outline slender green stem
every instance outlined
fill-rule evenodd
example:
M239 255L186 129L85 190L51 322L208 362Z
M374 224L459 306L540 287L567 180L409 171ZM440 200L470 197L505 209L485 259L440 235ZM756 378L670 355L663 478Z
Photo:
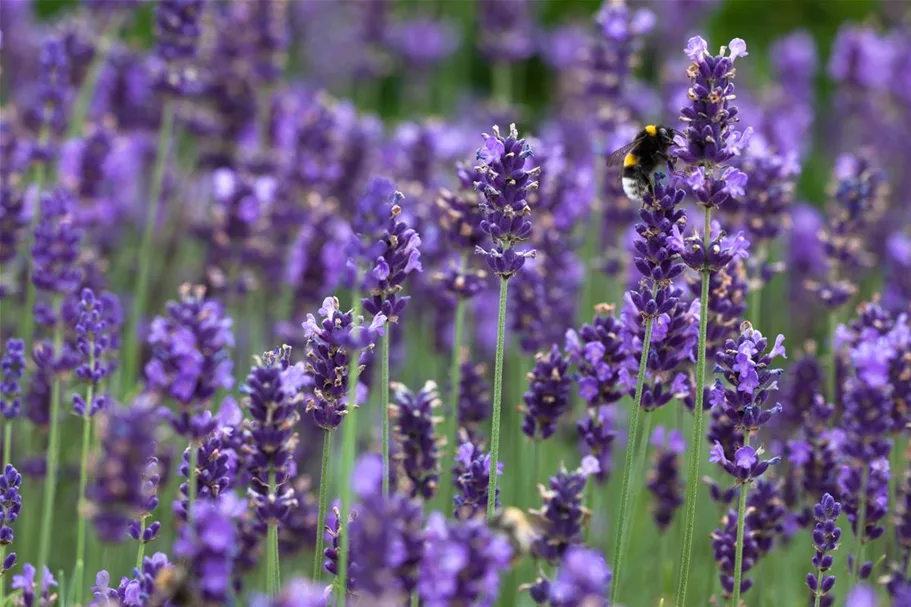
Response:
M380 387L382 398L383 426L382 433L382 450L383 464L382 487L383 496L388 498L389 492L390 449L389 390L389 352L391 337L391 326L387 323L385 335L381 339L381 368Z
M4 421L3 466L11 463L12 428L13 420L9 419Z
M814 607L820 607L822 594L820 591L823 579L821 570L818 566L816 570L817 589L814 593Z
M591 202L591 209L589 221L587 226L583 248L582 260L585 265L585 275L579 302L580 308L577 312L578 319L586 322L591 311L594 286L594 282L597 275L593 265L595 259L601 249L600 245L604 210L599 198L603 190L604 171L600 140L598 139L596 152L593 154L594 196Z
M277 521L270 521L268 525L267 546L267 576L268 586L267 590L270 597L274 597L279 593L280 587L280 565L278 547L278 526ZM270 470L269 477L269 489L270 495L274 495L276 491L276 483L274 470Z
M118 33L122 26L124 17L120 15L115 15L110 23L101 34L100 40L86 76L81 85L71 114L69 128L66 135L68 139L81 136L83 131L83 127L90 103L111 50Z
M623 560L623 539L629 513L630 494L634 457L634 445L638 430L641 412L641 402L644 386L654 318L650 316L645 321L645 332L640 359L635 397L630 417L627 435L628 439L621 489L621 499L615 540L613 561L614 569L614 582L611 586L611 604L619 604L618 599Z
M32 312L36 301L37 293L36 288L32 280L33 261L31 250L34 240L35 229L40 218L41 196L48 167L43 162L37 166L34 183L35 191L35 209L26 241L26 247L24 251L24 256L27 266L25 280L26 295L23 313L23 338L27 352L31 350L35 324L34 314ZM40 142L42 146L46 143L46 138L43 134Z
M198 461L198 447L195 442L191 440L189 444L188 481L188 492L187 496L188 500L187 513L188 520L191 519L193 507L197 496L197 489L198 477L197 473Z
M504 62L498 62L493 67L493 95L495 99L504 104L509 104L512 96L512 72L509 64Z
M454 333L449 375L450 379L448 403L449 413L444 420L444 433L445 439L450 448L450 453L454 453L458 448L459 415L458 406L460 396L461 352L462 348L466 305L464 298L457 298L454 322ZM446 513L451 513L453 494L452 465L444 465L441 472L440 503L439 509ZM467 262L467 253L461 255L459 271L464 272Z
M738 507L737 536L737 541L735 549L734 584L733 599L732 606L737 607L740 605L740 598L742 574L743 542L745 530L745 520L747 495L749 487L749 483L745 482L740 485L740 491ZM750 436L749 431L744 433L744 446L749 446L750 440Z
M497 340L495 364L493 404L491 440L491 452L489 474L487 509L486 515L488 521L492 519L496 504L497 474L500 439L501 414L503 385L503 364L505 345L506 314L508 283L508 279L502 278L500 284Z
M697 502L699 483L699 471L703 438L703 426L704 422L703 407L706 359L706 336L707 328L710 272L707 268L702 271L700 306L700 319L696 374L696 395L688 467L686 502L686 508L684 522L684 535L680 574L676 596L676 606L685 607L687 587L691 564L692 546L694 540ZM703 244L707 249L710 236L711 209L706 207L705 212L704 239Z
M864 463L859 494L860 499L859 510L857 521L857 534L858 542L857 557L854 564L854 576L859 582L861 568L862 568L865 550L865 532L867 509L867 488L869 480L869 464Z
M92 419L90 415L94 394L94 382L90 381L86 393L86 408L82 415L83 421L82 449L80 463L80 469L79 492L77 512L77 553L76 568L73 582L76 602L81 604L84 578L86 533L87 517L85 499L87 480L88 457L91 439ZM94 368L94 342L89 349L89 369Z
M136 568L141 570L144 557L145 548L146 544L142 539L143 534L145 530L146 522L144 516L140 519L140 523L139 538L140 536L139 546L137 552Z
M654 413L647 410L644 414L644 426L639 434L638 445L635 462L631 478L636 479L642 479L646 459L648 452L649 441ZM643 487L642 482L638 482L633 485L631 501L632 507L628 509L633 517L639 510L638 506ZM632 530L632 524L628 524L625 529L621 550L625 555L627 552ZM619 585L620 581L618 577L614 577L613 584ZM627 450L632 450L632 438Z
M838 316L836 310L830 310L828 316L828 335L829 341L827 353L828 363L827 367L828 375L828 393L831 403L836 404L837 396L837 354L835 346L835 334L838 323Z
M39 571L48 564L53 523L53 514L57 484L57 469L60 449L59 440L59 416L61 387L61 378L56 372L53 379L49 424L49 438L47 458L47 466L44 487L44 497L40 543L39 560ZM64 325L60 319L61 302L58 297L54 303L54 314L57 319L54 335L54 357L60 356L62 351Z
M359 372L359 353L355 351L350 351L349 358L347 413L342 424L342 461L340 501L340 515L343 521L347 520L352 504L351 472L353 468L356 455L357 422L357 387ZM346 601L348 576L349 552L349 536L348 529L342 531L337 584L340 590L337 599L338 607L344 607ZM355 319L360 315L361 301L356 288L352 296L352 312Z
M139 354L138 326L145 311L150 279L150 271L153 254L151 247L160 208L166 166L174 123L174 102L169 99L164 102L149 199L147 203L147 215L139 250L138 268L131 311L123 356L124 363L122 381L123 386L131 386L135 377Z
M332 431L325 431L323 439L323 447L321 465L319 492L319 505L317 523L317 532L312 579L317 583L320 578L322 570L322 561L324 541L324 535L323 530L325 522L328 499L328 482L329 478L328 464L331 451L331 445Z

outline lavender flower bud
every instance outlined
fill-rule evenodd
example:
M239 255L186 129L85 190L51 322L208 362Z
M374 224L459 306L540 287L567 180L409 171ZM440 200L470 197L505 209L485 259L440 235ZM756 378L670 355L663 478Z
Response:
M685 448L685 443L681 433L677 430L666 431L663 426L657 426L653 432L650 443L656 448L654 469L649 472L647 487L654 496L653 514L660 533L664 533L672 521L675 511L683 504L682 489L678 460Z
M595 408L589 408L583 418L577 421L577 429L584 453L594 457L598 463L598 470L593 477L600 484L605 484L608 480L613 467L612 452L613 443L618 434L615 428L615 422L616 412L614 408L602 405Z
M485 199L481 206L486 218L481 223L481 229L490 235L494 246L489 251L477 246L476 252L485 255L489 267L504 280L510 278L522 268L526 259L535 257L535 250L515 250L513 246L531 237L532 223L526 218L532 213L527 201L528 192L537 188L537 182L532 180L541 172L539 166L529 170L524 169L526 162L533 154L530 146L525 139L519 139L515 125L510 125L510 132L506 138L501 136L498 127L494 126L494 136L484 134L485 145L478 150L477 158L480 163L476 169L482 178L474 185Z
M382 313L389 322L396 322L410 298L398 296L407 275L413 272L421 272L420 253L421 239L417 232L398 218L402 210L398 203L402 200L400 193L393 197L388 223L379 245L379 254L375 260L373 269L366 275L370 296L362 300L365 311L375 316Z
M610 305L596 308L597 313L592 323L584 325L578 332L572 329L567 330L565 348L570 360L577 369L574 378L578 385L579 394L590 407L613 404L622 398L624 390L619 384L619 378L622 365L626 358L626 353L621 335L623 330L623 324L614 316L614 307Z
M228 492L219 501L199 500L194 503L189 523L181 528L173 550L175 556L186 564L193 596L198 604L225 603L231 590L231 578L232 568L237 549L237 520L245 509L247 504Z
M99 537L106 542L119 542L125 539L129 525L149 504L148 486L145 481L145 473L150 460L155 456L156 443L151 433L154 429L155 411L145 403L140 401L128 408L113 408L100 417L97 426L101 442L101 455L96 463L86 495L91 504L91 514Z
M407 479L407 486L403 488L400 480L400 486L410 498L431 499L436 492L440 472L439 449L439 439L435 434L435 427L442 419L433 415L434 409L439 408L441 404L436 384L429 380L416 395L400 382L391 384L393 396L390 406L390 415L394 420L394 435L400 449L395 458L397 465Z
M369 326L364 326L362 317L355 318L352 312L340 312L337 298L327 297L318 311L323 320L318 324L313 314L308 314L307 320L303 325L308 342L306 371L312 380L312 395L307 401L305 412L312 413L315 424L327 430L333 430L339 426L348 409L348 377L349 357L361 349L359 363L363 365L378 336L383 334L386 318L383 314L376 315Z
M551 437L555 431L558 419L569 410L571 404L570 399L571 378L568 373L569 363L556 345L552 345L548 354L538 353L534 369L528 375L529 391L524 394L525 414L521 430L532 439L537 439L539 431L541 440Z
M597 462L589 456L585 460L591 460L590 464L583 460L583 468L568 473L564 467L556 476L550 478L549 489L540 484L538 488L544 503L541 508L530 512L536 520L540 535L533 543L532 550L535 556L551 564L559 563L569 547L583 544L583 528L591 514L582 504L582 496L587 478L593 471L591 467L597 468Z
M725 598L730 598L734 591L735 575L735 557L738 546L737 541L737 511L730 510L722 519L722 528L714 530L712 534L712 546L714 553L714 557L719 569L719 575ZM757 558L757 550L755 542L750 534L744 534L742 549L742 563L741 594L746 593L753 585L753 580L745 575L753 567Z
M20 382L26 366L24 341L11 337L6 343L5 352L0 365L2 365L3 379L0 383L0 412L6 420L11 420L19 416L21 404L21 387Z
M554 580L549 586L549 604L555 607L606 607L608 592L612 574L602 555L594 550L574 546L567 550Z
M812 563L817 572L807 574L806 582L812 597L819 597L819 604L823 607L829 607L834 604L835 596L830 594L835 584L835 575L825 575L832 567L834 560L832 554L838 547L842 532L840 528L836 527L836 523L841 511L841 504L834 499L830 494L826 493L814 507L814 517L816 521L812 536L815 553Z
M453 481L457 491L454 497L454 514L457 519L463 521L474 518L485 513L488 499L488 490L490 463L490 453L484 453L475 444L468 442L463 442L460 446L455 460L456 464L453 469ZM496 488L495 508L500 506L499 500L500 488ZM497 474L502 476L503 462L497 462Z
M429 518L425 534L427 542L417 585L418 593L422 603L428 607L443 607L454 604L474 605L489 607L496 601L500 584L500 575L508 569L512 555L512 551L506 539L490 531L483 521L475 519L459 522L447 522L442 514L435 512Z
M11 525L15 523L21 511L21 500L20 489L22 477L12 464L6 464L3 474L0 478L0 546L6 547L14 542L14 533ZM0 566L0 576L14 566L16 561L16 553L12 552L6 555Z
M57 583L47 566L44 566L41 583L41 591L36 604L36 584L35 578L36 572L35 567L27 562L23 567L23 574L13 576L12 589L22 591L21 598L22 604L26 607L31 607L37 604L40 607L53 605L57 598L57 594L51 592L51 587L57 587Z
M294 463L294 452L299 438L295 430L299 419L298 404L302 398L301 391L307 378L304 363L290 364L291 347L284 346L264 354L251 370L243 389L247 397L243 403L250 416L244 423L245 452L249 459L248 463L252 478L250 495L257 514L263 522L274 524L285 519L290 509L297 505L292 486L288 484Z
M154 354L145 367L148 390L160 398L174 398L181 406L179 418L174 421L176 430L186 436L190 430L190 419L199 407L209 402L219 389L231 390L234 382L232 374L233 364L229 350L234 344L231 320L217 301L206 299L203 288L184 285L179 289L180 300L168 302L165 316L158 316L152 322L148 338Z
M73 226L72 213L72 201L67 191L61 187L52 191L43 193L41 197L39 221L35 229L33 245L31 250L33 261L32 281L37 289L54 294L65 295L74 292L78 287L82 279L82 273L77 264L79 257L82 232Z

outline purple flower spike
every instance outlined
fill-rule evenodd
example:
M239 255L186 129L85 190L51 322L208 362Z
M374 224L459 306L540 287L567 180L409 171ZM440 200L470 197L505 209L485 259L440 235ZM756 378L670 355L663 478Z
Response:
M584 527L587 523L590 513L582 504L582 496L588 476L597 470L597 462L590 455L580 468L569 473L564 467L557 475L550 478L548 489L541 485L537 486L544 502L540 509L530 511L531 516L536 520L539 535L532 544L532 551L535 556L551 564L559 563L569 547L582 544Z
M488 499L488 490L491 453L484 453L475 444L468 442L463 442L460 446L455 460L456 464L453 470L453 481L457 491L453 501L455 517L459 520L466 520L481 516L485 513ZM496 489L496 494L495 508L500 506L499 499L500 487ZM503 462L497 462L497 474L501 476L503 468Z
M302 390L307 379L303 363L290 364L291 348L287 345L262 355L250 372L242 391L246 396L243 403L250 417L243 422L244 449L252 479L250 492L251 502L259 519L266 524L277 524L287 518L291 509L298 505L293 488L289 482L294 466L294 453L299 438L295 431L299 418L298 407L303 398Z
M0 546L7 547L14 541L14 533L11 525L15 523L21 511L21 499L20 490L22 477L12 464L7 464L0 479ZM16 561L16 553L12 552L6 555L0 566L0 576L14 566Z
M209 403L219 389L230 390L233 386L233 364L230 351L234 344L232 322L219 302L206 298L203 288L184 285L180 288L180 300L168 302L165 316L158 316L152 322L148 338L154 354L145 367L148 390L160 398L174 398L182 407L174 421L175 429L186 437L190 435L192 420L203 406Z
M478 5L478 22L480 29L480 44L482 52L491 61L511 63L527 59L534 51L532 13L533 2L529 0L481 0Z
M326 297L319 311L320 322L310 313L303 325L308 345L305 369L312 382L312 394L306 401L305 412L311 413L316 424L327 430L334 430L340 425L348 409L348 375L350 357L359 351L359 364L364 365L374 346L376 339L384 333L385 315L377 314L369 326L365 326L362 316L355 318L353 312L340 312L338 298Z
M749 446L741 447L735 452L734 461L728 460L720 443L716 441L709 454L709 462L719 464L739 484L746 482L750 482L764 473L770 465L776 464L781 461L781 457L774 457L768 460L761 460L760 457L763 452L763 448L755 449Z
M367 273L366 280L370 296L362 300L365 311L375 316L384 315L388 322L397 322L409 299L398 296L409 273L422 271L420 256L421 237L405 222L399 219L402 209L399 204L403 197L397 191L391 202L390 215L387 225L379 244L379 253L375 260L373 271Z
M11 420L19 416L21 405L21 387L20 382L26 366L24 341L10 337L6 343L5 352L1 362L3 379L0 383L0 412L6 420Z
M675 511L683 504L682 489L682 482L679 469L679 456L684 452L685 444L682 434L677 429L667 432L663 426L658 426L652 434L651 443L656 449L654 467L649 473L647 487L654 497L653 511L656 524L660 532L664 533L672 521Z
M27 562L23 567L23 574L13 576L11 588L22 591L21 602L26 607L31 607L35 605L39 607L46 607L52 605L56 602L57 597L56 593L51 593L51 587L57 587L57 583L49 569L45 566L42 574L40 594L36 598L36 580L35 582L36 571L35 567Z
M524 394L525 410L522 431L531 438L538 439L548 439L556 430L557 421L570 407L570 391L571 379L568 373L569 364L557 346L553 345L548 354L540 353L536 356L536 364L529 376L529 391Z
M622 337L624 328L621 322L615 317L613 306L602 306L597 308L597 313L592 323L584 325L578 332L572 329L567 330L565 348L570 360L577 370L574 377L578 385L579 394L590 407L613 404L620 400L625 392L618 382L621 369L627 356Z
M189 64L195 57L202 30L200 21L204 5L203 0L163 0L156 4L155 20L156 46L156 55L159 62L159 85L162 89L174 94L188 94L197 88L196 73Z
M461 522L447 522L442 514L435 512L429 517L425 534L427 542L417 587L421 603L427 607L444 607L455 604L491 607L495 602L499 591L501 574L508 569L513 552L507 540L489 529L482 520L473 519Z
M491 402L490 385L486 378L487 370L485 364L476 364L466 361L461 364L458 410L458 421L460 429L464 431L470 442L474 442L478 438L479 428L491 415Z
M612 574L602 555L595 551L580 547L571 547L566 552L553 582L549 584L549 604L555 607L606 607L608 592Z
M149 491L150 487L146 482L146 473L150 460L154 458L157 445L152 435L155 427L156 411L141 400L128 408L112 408L97 421L102 453L97 462L86 495L92 506L93 518L96 531L104 542L116 543L126 539L129 525L148 508L150 496Z
M748 55L745 42L737 37L729 43L730 53L723 46L717 56L711 55L705 40L698 36L690 39L685 52L692 62L687 71L691 84L687 97L692 103L682 108L680 120L687 125L685 131L686 143L675 152L678 158L691 165L700 165L707 168L723 165L738 154L749 138L750 130L740 133L733 129L738 120L738 109L732 102L734 98L734 63L737 58ZM704 206L715 207L723 201L715 200L710 197L697 198ZM726 181L723 176L718 182L722 190Z
M416 395L401 383L392 383L393 398L390 407L390 415L395 420L394 433L400 449L394 458L408 480L407 494L412 498L419 497L424 500L429 500L435 495L440 472L439 440L435 434L435 426L439 423L441 418L434 416L434 410L439 408L441 404L436 384L429 380ZM400 480L400 489L404 489Z
M613 468L612 451L613 444L618 434L615 428L617 415L614 408L602 405L596 408L589 408L586 415L577 422L577 429L584 453L592 456L598 461L598 472L593 476L600 485L606 483Z
M231 573L238 546L237 539L237 521L246 508L246 504L228 492L220 501L198 500L194 504L190 522L180 528L180 533L174 545L174 555L188 566L191 592L196 604L224 604L231 590Z
M835 575L825 575L832 568L834 559L831 553L838 548L842 530L835 525L841 511L841 504L834 499L830 494L826 493L814 507L814 518L816 522L812 535L815 552L812 563L817 572L807 574L806 582L812 597L819 597L819 603L821 607L832 607L836 598L830 593L835 584Z
M39 221L35 229L33 245L31 250L34 266L32 281L37 289L51 294L66 295L76 291L82 279L82 271L77 263L83 234L74 224L72 214L72 200L70 194L63 187L41 194Z
M737 511L730 510L722 519L722 527L713 531L712 536L712 545L716 562L719 568L719 575L725 598L731 598L734 591L735 577L735 557L737 546ZM753 586L753 580L745 575L752 569L758 557L757 545L751 534L747 533L743 537L742 556L742 574L740 590L741 594L745 593Z
M486 216L481 223L481 229L490 235L494 246L489 251L477 246L476 252L485 255L489 267L501 278L508 279L519 271L527 259L535 256L535 250L514 250L515 245L530 238L533 224L527 218L531 213L527 198L529 192L539 186L533 179L540 174L540 166L526 171L525 164L534 154L525 139L519 139L515 125L511 125L508 136L504 138L497 127L493 127L494 135L484 134L485 144L476 154L480 164L476 167L481 179L475 183L476 189L482 194L484 201L481 206Z

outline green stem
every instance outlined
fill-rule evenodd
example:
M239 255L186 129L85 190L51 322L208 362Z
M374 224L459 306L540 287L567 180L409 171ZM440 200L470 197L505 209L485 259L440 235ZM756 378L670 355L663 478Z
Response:
M859 494L860 498L860 503L858 517L857 533L858 543L857 558L855 562L854 575L859 582L860 580L860 573L863 563L865 548L865 543L864 539L866 522L867 506L867 498L866 493L869 480L869 465L865 463L862 474L861 486Z
M740 597L742 574L743 542L745 530L746 503L749 484L745 482L740 485L740 491L738 508L737 535L737 541L735 549L734 588L732 606L737 607L740 605ZM749 446L750 440L749 430L744 433L744 446Z
M457 298L454 322L454 333L449 375L450 379L448 404L450 413L444 418L444 434L446 442L450 445L450 454L454 454L458 448L459 416L458 405L460 396L461 352L463 340L465 313L466 306L464 298ZM453 496L452 465L442 465L441 477L440 502L439 509L445 513L451 513ZM461 257L459 271L464 273L467 263L467 254L463 253Z
M348 376L348 387L347 412L342 425L342 461L340 501L340 514L341 520L346 521L352 504L351 472L353 468L356 455L357 422L357 398L356 394L359 372L359 356L357 351L351 351ZM349 532L345 528L342 532L337 583L340 591L337 601L338 607L344 607L346 600L349 557ZM355 319L359 316L361 307L360 295L355 287L352 297L352 314Z
M653 412L647 411L644 414L644 425L639 435L638 449L636 451L636 458L631 479L642 479L645 462L648 452L649 442L653 417ZM632 490L632 494L631 502L632 506L629 510L633 516L639 511L638 506L643 487L642 483L636 483ZM626 526L621 551L626 555L632 531L632 524ZM614 576L613 584L619 585L620 579ZM627 449L632 450L632 443L631 441Z
M622 571L623 553L623 539L629 512L630 494L634 456L634 445L637 434L641 411L641 402L644 386L654 318L650 316L645 321L645 332L640 359L635 397L627 433L628 439L621 489L621 499L615 541L613 562L614 566L614 582L611 586L611 604L618 604L619 589Z
M267 546L267 574L268 586L267 590L270 597L274 597L278 594L280 587L280 566L278 548L278 529L277 521L270 521L268 525ZM274 470L270 470L269 477L269 488L270 496L274 495L276 490L275 474Z
M388 498L389 492L390 451L389 393L389 352L391 337L391 327L387 322L385 335L381 339L381 368L380 387L382 398L383 426L382 431L382 450L383 464L382 487L383 496Z
M320 578L322 570L322 561L324 541L324 535L323 530L325 522L328 499L328 480L329 475L328 464L331 451L331 440L332 434L330 430L324 433L320 475L319 496L319 506L317 524L317 533L315 550L314 555L313 576L312 577L313 581L318 582Z
M684 523L684 535L680 574L676 596L676 606L685 607L687 587L692 555L692 545L694 540L698 489L700 484L699 475L703 437L703 427L704 421L703 408L706 360L706 342L710 273L709 269L703 269L701 283L699 340L698 345L696 375L696 400L693 414L694 418L690 443L690 452L687 481L686 508ZM704 245L707 249L710 235L711 208L705 208Z
M44 500L43 507L38 570L43 572L43 567L48 565L57 482L57 470L59 454L59 416L61 385L61 378L56 372L53 379L49 424L49 438L47 458L47 466L44 487ZM58 297L54 303L54 314L57 319L54 335L54 357L60 356L62 350L64 326L60 318L60 300Z
M139 535L140 539L137 553L136 568L140 570L142 569L142 564L144 557L145 547L145 543L142 539L143 534L145 530L145 517L140 518L140 526Z
M510 104L512 93L512 73L509 63L499 62L493 66L493 97L503 104Z
M198 460L198 447L192 439L189 444L188 481L188 492L187 496L188 500L187 513L188 522L192 517L192 511L197 495L197 488L198 478L197 474Z
M600 140L598 140L596 153L593 154L593 169L595 181L594 192L594 197L591 202L591 210L583 247L582 259L585 266L585 277L579 302L581 308L577 312L578 319L586 322L591 311L595 278L597 273L592 265L600 250L601 234L604 210L599 198L603 190L604 171Z
M4 427L3 460L3 466L11 463L12 428L13 420L11 419L5 421Z
M28 235L25 244L24 256L27 264L25 280L26 286L26 296L23 314L24 320L23 335L26 351L31 351L35 324L33 311L37 295L36 288L32 280L33 260L31 251L34 240L35 229L40 218L41 202L41 196L48 167L43 162L37 166L34 183L35 189L35 206ZM41 145L45 144L47 139L42 134Z
M134 295L126 338L126 344L123 355L124 363L122 381L122 386L131 386L134 382L139 353L138 326L145 311L150 279L150 270L153 253L151 247L161 202L165 172L173 127L175 110L173 100L168 99L164 102L149 200L147 202L147 213L142 238L140 244L137 277L134 290Z
M837 355L835 345L835 334L838 324L838 316L836 310L830 310L828 316L828 332L829 342L827 355L828 361L828 391L830 402L837 405Z
M496 504L497 474L500 439L501 411L503 386L503 364L505 344L506 314L508 283L507 279L501 278L500 285L498 318L497 341L495 364L493 404L491 440L491 452L489 474L487 509L486 516L488 521L492 519Z
M87 514L85 507L85 497L87 482L88 457L91 439L92 419L90 415L94 394L94 383L90 381L86 392L85 410L82 415L83 421L82 449L80 463L80 472L77 523L77 555L75 575L73 582L76 602L81 604L84 578L86 533ZM94 369L94 342L89 349L89 369Z
M77 98L70 116L70 124L67 133L67 139L78 137L82 135L83 127L91 99L96 89L114 42L123 23L124 17L117 15L102 33L97 49L85 78L80 87Z
M814 607L820 607L822 594L820 591L823 578L821 569L817 568L816 572L817 588L816 592L814 592Z

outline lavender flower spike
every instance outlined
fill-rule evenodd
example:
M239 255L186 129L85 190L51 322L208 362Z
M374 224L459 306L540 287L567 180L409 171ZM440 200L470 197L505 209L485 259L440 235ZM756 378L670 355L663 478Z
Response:
M534 370L528 374L529 391L524 394L525 414L521 430L530 438L548 439L556 430L557 421L570 407L570 393L571 379L568 373L569 363L555 344L548 353L538 353Z
M436 492L440 471L439 441L435 433L435 426L443 419L434 415L434 410L439 408L441 404L436 384L429 380L416 395L401 383L392 383L393 401L390 405L390 415L395 423L393 433L399 445L399 451L393 456L407 481L409 487L399 487L412 497L419 497L425 500L431 499Z
M831 568L834 560L832 554L838 547L841 536L841 529L835 526L841 510L841 504L834 499L830 494L826 493L814 508L815 528L812 535L815 551L812 563L816 569L816 573L807 573L806 582L817 607L829 607L834 604L835 597L830 593L836 582L834 575L825 575Z
M454 516L460 520L466 520L474 517L486 511L489 493L489 474L491 457L489 453L484 453L475 444L468 442L463 442L458 449L458 453L455 459L456 465L453 470L453 481L458 492L454 499ZM503 468L503 462L497 462L497 474L501 476ZM500 506L499 499L500 487L496 488L496 507Z
M2 359L2 371L3 377L0 383L0 412L6 420L11 420L19 416L21 404L21 390L20 381L26 366L24 342L19 339L11 338L7 340L5 353Z
M6 555L6 548L14 541L14 533L11 525L15 523L21 511L21 500L20 489L22 477L12 464L6 464L3 474L0 478L0 556L0 575L11 569L16 564L17 556L15 552Z
M580 547L571 547L565 554L554 581L549 585L549 604L553 607L607 607L607 595L612 576L611 571L601 554L593 550Z
M36 583L35 579L36 571L35 567L31 563L26 563L23 567L23 574L13 576L12 588L22 591L21 599L22 603L25 607L48 607L54 604L57 598L57 594L51 592L51 587L57 587L57 582L46 565L43 569L41 584L41 593L36 598Z

